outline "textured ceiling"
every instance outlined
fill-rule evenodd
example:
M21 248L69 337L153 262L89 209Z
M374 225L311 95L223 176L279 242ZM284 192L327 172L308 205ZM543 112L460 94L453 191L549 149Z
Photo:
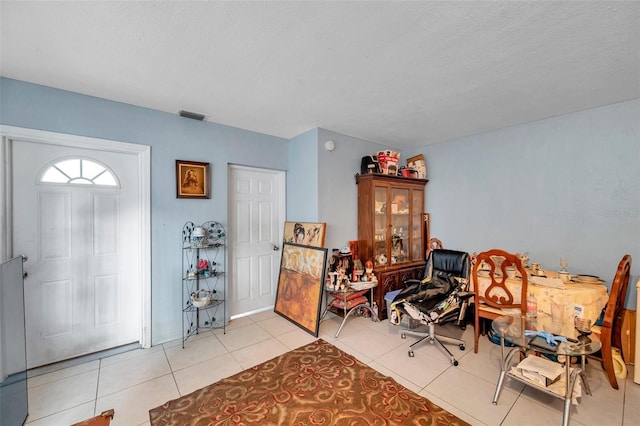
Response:
M640 97L640 2L240 2L164 1L148 2L0 2L1 25L1 72L3 76L173 113L181 109L202 113L215 122L290 139L316 126L400 148L413 147Z

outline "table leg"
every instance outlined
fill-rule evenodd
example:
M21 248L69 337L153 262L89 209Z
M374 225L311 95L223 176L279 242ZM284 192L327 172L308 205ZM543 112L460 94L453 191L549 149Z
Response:
M571 359L568 355L565 359L565 372L566 376L565 385L565 395L563 417L563 426L568 426L569 423L570 409L572 397L572 388L570 384L571 380L570 379L570 361Z
M347 310L347 295L343 293L343 299L342 297L343 307L343 319L335 335L337 339L343 327L346 322L348 317L351 312Z
M504 380L506 376L508 367L511 362L511 360L515 353L519 353L520 348L516 347L512 348L504 357L504 338L501 334L501 352L500 369L500 373L494 394L492 402L493 405L497 405L498 400L502 389L504 384Z
M569 421L571 402L571 397L565 399L564 404L563 419L562 424L563 426L567 426L569 425Z
M343 327L346 322L347 318L347 316L345 316L342 321L335 335L335 338L339 338L338 337Z
M573 372L571 372L570 359L568 355L565 362L566 378L565 395L563 417L563 426L568 426L569 422L570 414L570 410L572 401L573 391L578 377L582 374L582 370L576 366Z
M586 394L590 396L592 396L592 395L586 374L586 361L585 363L586 356L582 354L581 359L581 368L580 377L584 386Z
M330 303L331 302L329 292L325 289L327 288L323 287L323 292L325 303L325 308L320 318L320 322L323 321L329 311L331 306Z
M327 306L326 306L322 315L320 319L320 322L324 320L325 317L328 312L330 307L328 303L327 302Z
M371 314L371 317L374 322L379 322L379 314L378 312L374 312L372 308L374 299L373 300L374 295L374 291L373 293L374 288L372 287L370 290L370 298L368 303L368 307ZM383 307L378 306L378 310L382 309L386 309L386 307L387 306Z
M348 318L351 314L359 309L363 308L369 310L371 317L374 322L379 322L378 316L374 312L372 308L373 298L373 287L370 290L370 301L353 306L351 309L347 309L348 303L347 299L349 294L342 292L340 298L342 302L343 318L341 323L335 335L337 339ZM327 305L324 312L321 317L321 321L323 320L326 314L330 309L331 305L331 301L327 300ZM334 297L333 301L339 298L338 297Z
M349 310L347 312L345 308L345 315L339 328L335 336L337 338L341 330L346 322L348 318L352 313L357 312L357 310L362 308L367 309L370 311L372 319L374 322L378 322L379 320L376 315L375 316L373 310L371 307L369 303L362 303L355 306Z

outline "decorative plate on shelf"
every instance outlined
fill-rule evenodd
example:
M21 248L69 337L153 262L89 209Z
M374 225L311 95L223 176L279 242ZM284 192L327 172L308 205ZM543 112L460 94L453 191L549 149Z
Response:
M207 240L210 245L214 245L219 242L219 240L223 239L227 236L223 227L220 223L213 221L209 221L202 224L201 226L205 231Z

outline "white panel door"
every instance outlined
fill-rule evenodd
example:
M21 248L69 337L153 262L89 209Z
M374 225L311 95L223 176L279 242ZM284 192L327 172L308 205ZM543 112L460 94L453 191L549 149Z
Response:
M25 286L27 361L30 368L134 342L140 341L141 315L140 248L138 164L136 155L68 147L14 139L12 151L13 173L13 251L27 256ZM106 165L118 179L119 185L110 187L100 185L67 183L47 184L39 181L41 172L58 161L71 158L82 158Z
M229 203L230 231L232 235L230 239L230 264L231 270L229 310L231 317L274 306L278 280L285 213L284 186L284 172L235 166L229 166Z

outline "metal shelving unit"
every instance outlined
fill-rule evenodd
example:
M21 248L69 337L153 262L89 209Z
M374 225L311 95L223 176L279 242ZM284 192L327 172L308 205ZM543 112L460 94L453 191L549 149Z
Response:
M226 334L226 305L225 301L226 289L225 269L226 265L226 231L220 223L213 221L208 221L198 226L191 222L186 222L182 231L182 289L183 293L182 320L182 343L183 349L187 339L203 330L209 330L219 328Z

